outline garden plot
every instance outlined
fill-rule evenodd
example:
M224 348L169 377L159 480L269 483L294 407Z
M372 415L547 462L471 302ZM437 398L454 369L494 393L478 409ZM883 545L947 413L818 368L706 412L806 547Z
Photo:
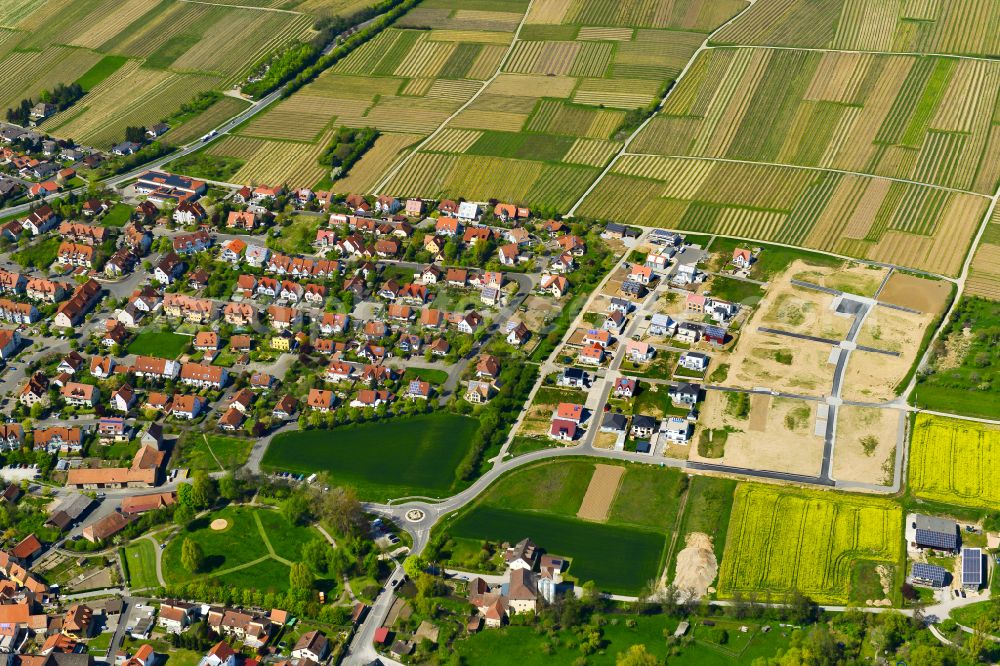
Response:
M899 410L862 407L850 405L843 405L837 409L836 442L834 449L831 476L838 481L875 484L891 483L894 466L899 431L905 417Z
M700 425L690 448L689 460L698 462L815 476L819 474L823 458L824 438L814 435L816 403L799 400L751 396L708 390L700 412ZM709 457L699 454L699 449L708 452L699 444L700 438L707 438L710 429L716 452L722 448L722 457Z
M856 344L898 353L894 356L863 351L852 352L847 365L842 395L846 400L876 401L886 401L894 399L898 392L898 386L917 359L924 332L936 315L929 313L912 313L877 305L868 314L858 334Z
M909 456L909 484L915 496L938 502L982 509L993 510L1000 504L1000 486L995 482L1000 476L1000 428L968 421L918 414L914 425Z
M892 571L895 578L901 579L903 572L895 569L902 555L902 510L893 502L872 497L862 497L772 486L744 484L737 489L720 573L719 596L729 597L735 594L783 594L798 590L820 603L844 603L857 597L856 577L867 568L882 565ZM881 596L858 601L881 601Z

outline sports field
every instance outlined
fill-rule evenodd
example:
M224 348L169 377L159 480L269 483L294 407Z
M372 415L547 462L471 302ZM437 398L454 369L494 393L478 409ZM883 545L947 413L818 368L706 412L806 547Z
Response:
M909 458L909 484L914 495L938 502L994 511L1000 504L1000 488L997 483L1000 473L1000 428L979 423L922 414L918 414L914 425Z
M868 565L883 564L900 579L899 562L902 555L902 511L898 505L884 499L743 483L737 489L719 578L719 596L730 597L736 592L781 595L796 589L822 603L845 603L850 599L857 599L855 576ZM898 586L894 583L889 590L890 598Z
M192 336L180 334L167 331L154 331L150 330L139 333L132 342L128 344L126 350L127 354L148 355L163 358L176 359L192 341Z
M182 583L201 576L218 580L221 584L264 591L283 591L288 589L290 564L301 561L301 548L311 540L323 538L314 528L288 524L279 511L238 507L230 507L196 520L171 540L163 553L163 574L168 585ZM190 537L201 546L204 556L204 564L201 570L193 575L185 569L181 561L182 542ZM220 530L212 529L210 525L215 520L226 520L226 527Z
M478 426L476 419L450 414L439 413L328 430L312 430L283 433L275 437L270 444L262 462L263 469L303 473L328 472L334 483L355 486L363 499L377 501L410 495L447 496L453 493L456 485L455 469L467 452L470 441Z

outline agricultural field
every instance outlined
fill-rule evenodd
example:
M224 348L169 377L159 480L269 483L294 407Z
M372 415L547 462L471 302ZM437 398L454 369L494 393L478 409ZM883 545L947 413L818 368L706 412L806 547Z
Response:
M550 211L567 211L607 163L621 150L635 120L628 112L655 104L704 40L707 32L743 7L742 2L690 2L551 2L534 4L496 77L471 103L428 140L384 183L383 190L402 196L463 196L475 199L499 198ZM496 173L517 175L516 179L497 177Z
M914 404L922 408L994 419L1000 411L1000 353L998 334L1000 328L1000 302L972 296L963 298L958 304L950 319L945 325L941 337L931 349L930 371L920 373L912 396Z
M784 243L839 254L912 267L946 275L958 274L989 201L978 195L860 175L783 166L652 155L627 155L618 160L576 211L578 215L645 225ZM623 215L622 201L636 202Z
M301 473L328 472L334 483L342 483L356 487L361 497L367 500L379 501L408 495L447 496L454 492L456 484L455 469L466 454L472 436L479 425L473 418L440 413L415 417L328 430L312 430L284 433L275 437L266 452L262 464L263 469Z
M433 132L484 86L483 82L495 74L509 48L528 2L508 2L503 6L511 11L489 12L463 9L458 1L423 4L326 71L315 80L239 129L237 136L212 149L219 155L249 160L247 166L235 177L260 182L285 182L292 186L313 186L325 176L316 159L328 142L330 132L341 126L376 128L381 134L375 145L346 178L334 182L335 191L369 191L407 148ZM434 30L420 17L426 8L451 18L434 22ZM268 171L265 164L279 159L285 166Z
M1000 146L1000 126L994 125L997 94L1000 89L1000 63L949 58L887 56L809 52L791 50L718 48L702 53L653 121L638 135L629 150L639 153L718 158L834 169L885 176L987 194L995 192L1000 168L995 164ZM910 222L911 228L899 227L903 220L890 218L888 228L924 234L918 221ZM928 200L913 206L938 207L943 203ZM943 194L930 190L923 199L943 198Z
M477 566L476 562L464 560L460 552L478 552L478 542L515 542L528 536L547 551L572 559L567 574L581 582L593 579L600 588L616 592L633 593L648 581L657 578L661 569L666 536L676 521L683 489L682 475L674 470L637 465L597 463L582 458L534 465L516 470L497 481L470 506L441 527L447 533L446 545L456 565ZM623 561L628 558L631 567L606 567L608 561Z
M909 458L909 483L911 492L917 497L941 503L994 511L1000 502L1000 490L996 483L1000 470L1000 428L974 422L922 414L917 414L913 430Z
M987 225L976 249L965 286L965 295L976 296L995 301L1000 301L1000 208L996 208Z
M884 499L753 484L741 484L736 491L719 581L719 596L730 597L736 593L781 596L796 589L821 603L836 603L876 601L892 597L904 573L901 569L903 516L900 506ZM888 589L864 589L856 583L878 565L888 574Z
M840 0L777 0L755 4L731 24L713 36L712 44L736 44L838 49L864 51L883 51L950 54L992 57L1000 50L998 31L1000 12L994 0L968 0L964 2L892 2Z
M174 114L201 91L235 88L262 59L294 42L312 39L317 16L354 12L369 3L358 0L307 0L295 11L270 11L276 2L227 3L132 0L31 0L0 3L0 108L7 108L56 85L77 82L87 91L82 99L42 124L46 131L103 148L124 140L124 128L129 125L150 125ZM190 140L238 112L245 104L233 99L179 120L163 139L176 145Z

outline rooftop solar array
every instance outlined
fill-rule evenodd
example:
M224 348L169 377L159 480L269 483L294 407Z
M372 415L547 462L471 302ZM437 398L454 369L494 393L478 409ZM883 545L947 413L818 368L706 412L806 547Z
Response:
M982 582L982 570L983 566L981 549L977 548L966 548L962 550L962 585L974 585L979 586Z
M944 585L947 576L947 572L944 568L934 565L922 563L914 563L912 571L912 575L916 578L929 581L935 586L939 587Z
M957 543L957 537L955 533L945 533L923 529L916 529L916 543L921 546L945 550L955 550Z

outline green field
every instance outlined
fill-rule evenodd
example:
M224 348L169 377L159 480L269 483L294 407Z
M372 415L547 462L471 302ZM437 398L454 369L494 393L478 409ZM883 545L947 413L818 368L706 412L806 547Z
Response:
M134 340L127 345L126 352L129 354L146 355L164 358L177 359L192 340L191 336L169 332L157 331L145 331L138 334Z
M686 536L693 533L702 533L708 535L712 542L713 550L718 561L725 551L726 540L733 503L733 496L738 484L735 480L711 476L696 475L690 478L684 512L681 518L677 532L678 537L666 569L672 580L675 573L676 555L684 548Z
M101 219L101 224L106 227L123 227L130 220L133 208L125 204L119 203L113 206Z
M581 582L593 579L600 588L617 593L633 593L660 573L667 535L675 524L684 478L677 470L627 463L616 495L609 508L607 521L599 522L580 519L577 515L595 470L595 461L574 458L536 464L513 471L494 483L468 508L440 529L456 540L451 565L461 568L475 567L479 541L517 541L528 536L546 551L572 559L568 574ZM625 562L629 566L608 566L607 562ZM618 464L603 460L601 464Z
M909 484L911 492L917 497L947 504L980 509L995 510L1000 506L1000 487L996 482L1000 475L1000 428L963 420L918 414L914 422L909 461Z
M290 564L300 560L303 544L323 537L313 528L289 524L278 511L237 507L230 507L194 521L183 531L170 541L163 553L163 572L168 585L181 583L200 576L216 579L223 584L238 588L250 588L265 591L287 591ZM181 563L181 545L185 538L194 539L202 548L205 559L203 569L196 574L189 573ZM211 529L210 522L216 519L224 519L229 523L225 529L218 531ZM330 585L321 581L317 586Z
M695 640L682 646L676 654L670 650L664 637L675 630L680 620L662 615L628 617L635 622L635 627L629 627L624 616L608 615L602 627L602 648L586 657L587 664L598 666L614 666L617 655L635 644L645 645L648 652L664 663L693 664L700 666L750 666L756 659L775 655L778 650L787 646L788 638L779 632L761 633L757 624L743 621L732 627L733 621L713 618L716 627L726 627L732 640L724 647L711 640L712 628L701 626L697 618L692 618L693 629L688 632ZM570 665L579 663L581 652L566 645L577 637L569 630L555 631L555 640L549 642L547 633L537 631L533 628L510 626L478 633L456 644L456 650L470 664L517 664L524 666ZM558 645L553 651L542 650L542 645L547 642ZM744 637L738 627L748 625L751 631Z
M1000 411L1000 347L997 343L997 332L1000 328L1000 303L982 298L962 298L943 332L942 341L932 349L932 372L918 375L918 383L913 394L913 401L916 406L926 409L995 419Z
M797 590L822 603L844 603L855 600L856 576L880 563L894 570L894 579L901 580L904 573L901 569L903 515L899 505L884 499L742 483L737 489L719 579L719 596L728 597L737 592L780 595ZM887 593L892 598L898 585L894 582Z
M521 511L490 506L479 506L447 525L448 533L458 538L468 539L515 542L529 536L548 552L570 558L572 563L567 573L580 582L594 581L600 589L615 593L634 594L649 581L657 577L665 543L665 535L641 529L594 523L535 512Z
M43 270L51 266L55 261L58 255L58 250L62 240L58 237L48 237L12 254L12 258L18 263L27 268L35 268Z
M122 552L127 565L129 577L129 585L131 589L153 588L160 587L156 573L156 546L148 539L137 539L124 548Z
M109 77L127 62L127 58L120 56L106 56L85 73L76 81L85 91L89 91Z
M246 462L254 443L253 439L243 439L218 435L204 435L200 433L191 433L185 442L182 451L183 464L193 470L201 470L212 471L229 470L241 466Z
M476 419L443 413L327 430L312 430L283 433L274 438L264 456L262 467L267 470L293 471L301 473L328 472L335 483L354 486L364 499L379 500L410 495L448 496L456 489L455 469L467 452L470 441L478 425Z

